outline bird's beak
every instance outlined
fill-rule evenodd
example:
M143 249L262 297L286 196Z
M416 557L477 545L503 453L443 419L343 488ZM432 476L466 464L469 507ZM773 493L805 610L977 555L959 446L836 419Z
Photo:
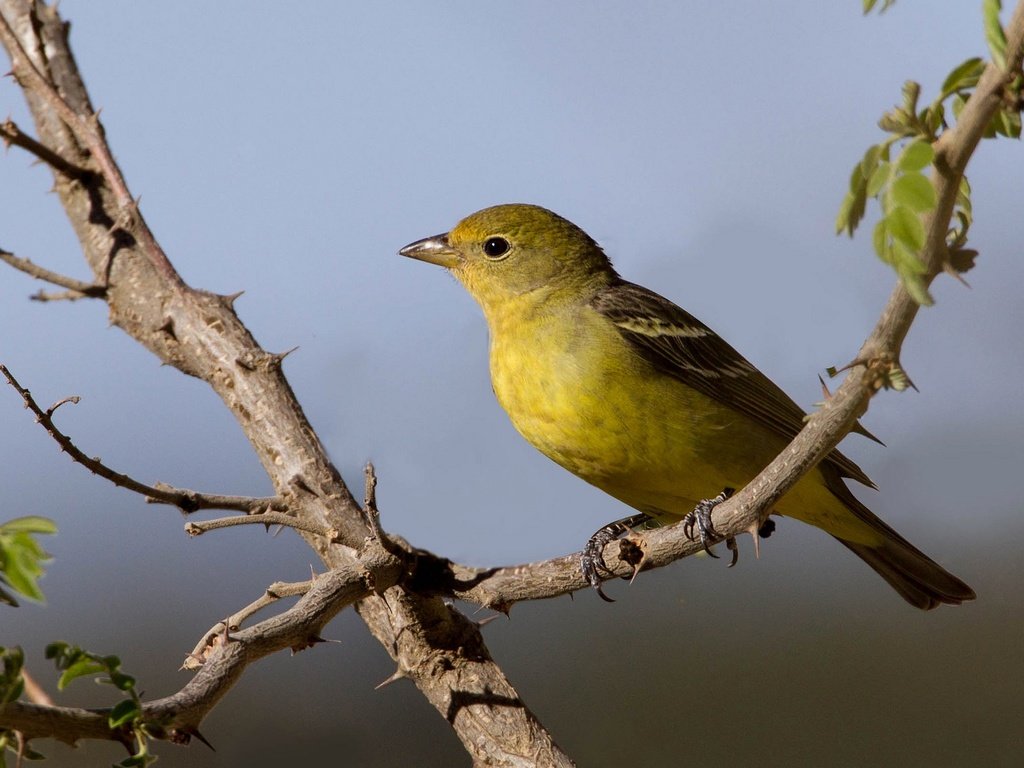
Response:
M413 258L450 269L456 266L461 262L461 258L455 250L451 248L447 234L442 234L416 241L406 246L399 251L400 255Z

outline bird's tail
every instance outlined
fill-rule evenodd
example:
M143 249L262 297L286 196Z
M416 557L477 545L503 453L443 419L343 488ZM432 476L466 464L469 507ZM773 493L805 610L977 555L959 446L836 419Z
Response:
M957 605L976 598L975 592L964 582L947 571L919 550L875 515L854 496L840 479L837 483L829 483L830 490L852 512L878 535L878 543L866 544L835 537L865 562L893 587L908 603L923 610L930 610L941 604Z

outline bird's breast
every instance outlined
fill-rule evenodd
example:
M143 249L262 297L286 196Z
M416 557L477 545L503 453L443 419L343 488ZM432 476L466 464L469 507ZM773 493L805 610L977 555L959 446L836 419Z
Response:
M671 406L648 386L634 368L645 363L626 350L616 330L579 311L568 320L564 317L520 318L509 327L492 324L490 365L494 392L519 432L535 447L557 463L601 488L613 478L661 463L654 458L677 452L677 447L664 445L674 430L666 421L680 427L686 418L685 410L660 414Z

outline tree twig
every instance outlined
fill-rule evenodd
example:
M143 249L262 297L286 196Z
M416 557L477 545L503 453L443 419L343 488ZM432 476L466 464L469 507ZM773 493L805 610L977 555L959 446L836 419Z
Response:
M294 606L247 629L231 632L223 643L216 643L206 652L204 662L195 676L178 692L170 696L143 703L143 719L166 728L169 738L187 741L208 713L238 680L247 666L270 654L286 648L298 651L320 642L322 629L337 613L369 593L364 566L358 562L330 571L316 578ZM22 732L26 739L50 737L71 743L84 738L121 741L120 735L107 727L108 708L88 709L43 705L13 700L0 709L0 727Z
M186 658L182 666L183 669L194 670L203 665L213 648L228 641L232 632L236 632L243 622L259 611L285 597L305 595L314 584L314 579L301 582L276 582L270 585L259 598L209 629Z
M104 286L86 282L62 275L35 264L28 259L19 256L0 248L0 260L21 271L33 277L67 289L78 297L103 298L107 291ZM37 296L35 300L45 300ZM46 300L52 300L52 296L47 298Z
M203 521L191 521L185 524L185 532L191 536L198 536L208 531L243 525L261 524L266 526L277 525L288 527L333 541L337 539L338 531L321 525L286 514L278 512L267 511L243 515L226 517Z
M258 498L208 494L174 488L165 484L148 485L108 467L99 458L89 457L76 446L71 439L56 427L52 419L54 412L61 406L67 403L77 404L80 399L76 396L63 398L45 411L38 405L30 391L22 386L5 365L0 364L0 373L22 398L26 408L35 414L37 421L72 460L84 466L93 473L110 481L115 485L142 495L149 501L174 505L187 514L202 509L236 509L249 512L268 508L285 509L285 502L277 497Z
M91 171L71 163L58 153L25 133L11 120L7 119L0 126L0 137L6 145L13 145L22 148L55 170L72 179L85 180L91 175Z

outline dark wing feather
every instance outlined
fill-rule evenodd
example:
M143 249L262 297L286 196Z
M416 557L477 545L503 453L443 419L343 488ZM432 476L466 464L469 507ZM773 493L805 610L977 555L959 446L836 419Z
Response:
M708 327L684 310L663 297L641 286L624 281L616 281L596 294L590 305L615 324L626 340L636 347L637 351L658 369L700 392L752 418L788 440L792 440L804 425L805 413L789 396ZM873 483L857 465L837 451L833 451L824 459L844 475L874 488Z

